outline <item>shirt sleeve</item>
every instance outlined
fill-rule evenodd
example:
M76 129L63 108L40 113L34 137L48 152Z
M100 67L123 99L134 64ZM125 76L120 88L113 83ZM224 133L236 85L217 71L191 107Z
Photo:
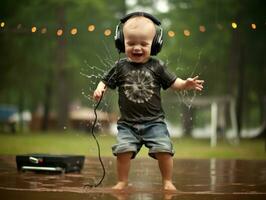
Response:
M115 89L117 85L116 76L117 78L117 65L116 65L112 68L105 74L104 75L102 79L103 83L105 83L105 85L108 85L106 86L112 89Z
M168 71L168 70L164 63L160 61L159 63L160 81L163 89L165 90L167 89L173 84L177 77L176 75Z

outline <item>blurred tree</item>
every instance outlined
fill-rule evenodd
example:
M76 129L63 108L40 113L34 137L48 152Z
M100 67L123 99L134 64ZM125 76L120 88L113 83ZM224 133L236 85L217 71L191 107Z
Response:
M179 27L186 23L181 29L186 29L191 30L191 37L180 39L179 44L183 45L183 55L184 66L189 66L197 62L195 57L196 54L195 49L202 49L199 62L201 67L207 66L202 75L206 81L206 87L204 95L212 95L219 96L228 94L236 98L236 111L239 137L243 124L252 125L248 123L255 117L249 112L256 110L263 110L262 107L257 107L265 94L265 86L262 82L265 76L265 56L262 55L265 50L265 45L260 45L265 43L264 12L264 6L265 2L261 0L249 1L232 0L230 1L212 1L208 0L198 1L186 0L188 1L171 1L175 6L176 9L172 12L173 18L176 14L177 24L172 24ZM257 119L252 121L253 126L258 124L263 120L258 118L260 115L257 111ZM234 22L239 26L235 29L229 26ZM252 29L252 23L257 23L258 29ZM176 53L172 52L173 58ZM206 29L199 29L204 26Z
M0 19L5 22L5 26L1 28L1 50L5 54L1 54L3 62L1 64L1 74L0 99L0 103L15 104L20 105L21 109L29 108L34 112L39 104L44 105L44 118L43 129L47 129L48 113L50 113L50 109L57 109L59 125L60 129L67 125L69 102L81 97L81 92L84 85L88 84L88 80L82 79L80 73L81 68L84 67L84 60L88 60L88 62L91 66L96 65L100 66L102 61L96 55L102 55L106 48L103 43L108 47L112 44L113 40L103 34L104 29L114 27L116 17L122 15L125 4L122 0L110 5L108 0L100 1L85 1L63 0L62 1L50 0L45 1L41 0L32 1L28 0L18 1L12 0L2 2ZM95 25L95 30L89 33L87 28L89 24ZM86 73L91 74L96 73L92 69L88 69ZM62 31L62 35L58 37L57 32L60 28ZM76 28L77 33L70 34L70 31ZM36 31L32 28L36 26Z

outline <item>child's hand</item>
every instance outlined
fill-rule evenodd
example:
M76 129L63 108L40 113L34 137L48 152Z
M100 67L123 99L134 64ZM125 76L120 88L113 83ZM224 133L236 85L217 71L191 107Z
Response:
M187 78L185 81L184 85L184 89L193 89L198 91L202 91L203 87L204 80L198 80L199 76L195 76L194 78Z
M95 91L94 90L93 98L94 100L99 101L102 96L104 93L106 89L106 85L102 82L100 82L97 87Z

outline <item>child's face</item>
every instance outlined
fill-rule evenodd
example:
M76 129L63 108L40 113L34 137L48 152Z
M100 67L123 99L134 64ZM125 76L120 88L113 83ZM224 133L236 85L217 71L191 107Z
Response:
M144 63L148 61L151 53L151 48L153 39L155 35L156 29L155 31L155 26L152 21L144 17L136 17L129 19L125 24L123 28L123 29L125 45L125 53L128 59L133 62L138 63Z

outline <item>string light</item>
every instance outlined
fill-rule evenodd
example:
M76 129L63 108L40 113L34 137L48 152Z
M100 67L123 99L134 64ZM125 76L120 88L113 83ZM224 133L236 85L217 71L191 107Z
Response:
M96 27L94 24L89 24L87 27L87 31L90 32L91 32L95 31ZM176 32L172 30L169 30L167 33L168 37L170 37L171 38L176 36ZM202 23L198 28L198 30L203 33L204 33L207 31L205 26ZM112 34L112 30L108 28L106 29L105 29L103 33L105 36L109 36ZM191 36L191 31L188 29L184 29L183 32L184 36L187 37ZM255 23L251 23L248 25L249 29L256 30L257 28L257 24ZM74 27L70 30L70 34L72 35L76 35L78 33L78 29ZM232 21L231 24L232 29L236 29L239 28L237 23L236 21ZM58 37L59 36L62 36L64 33L65 32L61 29L57 29L56 33ZM218 30L222 30L226 28L225 27L219 23L216 23L216 27ZM47 33L48 32L46 27L42 27L44 28L40 28L40 33L43 34ZM38 31L38 28L35 26L32 26L30 30L33 34L34 33ZM7 24L3 21L0 21L0 28L4 28L6 25ZM21 26L23 25L19 23L16 27L18 30L24 28ZM266 21L265 24L266 26Z
M111 34L111 30L110 29L106 29L104 32L105 37L106 36L110 36Z
M256 29L256 25L257 24L253 23L252 22L251 27L254 31Z
M45 27L41 29L41 33L44 34L47 32L47 27L46 29Z
M186 37L189 37L191 33L190 32L189 30L185 29L184 32L183 32Z
M31 29L31 32L34 33L38 30L37 29L34 25Z
M89 25L88 27L88 31L91 32L95 30L95 26L93 25Z
M174 37L175 36L175 32L171 30L169 31L168 32L168 36L170 37Z
M77 32L77 28L72 28L70 32L72 35L76 35L78 31Z
M205 26L201 25L199 27L199 31L201 32L205 32L206 30Z
M57 32L57 36L62 36L63 34L63 30L62 29L58 29Z
M236 22L232 22L231 25L233 29L236 29L238 26Z

